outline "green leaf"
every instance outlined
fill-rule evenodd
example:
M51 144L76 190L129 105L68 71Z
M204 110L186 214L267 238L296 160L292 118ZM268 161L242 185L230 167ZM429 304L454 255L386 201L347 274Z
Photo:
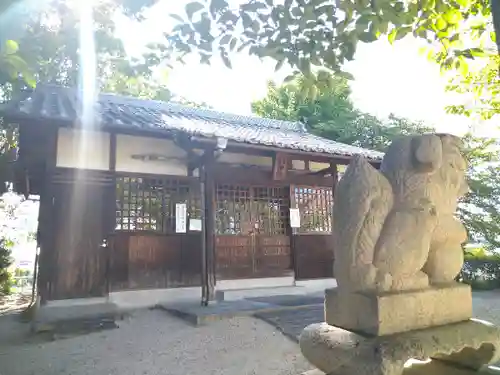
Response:
M237 39L235 38L233 38L230 43L229 47L231 51L233 51L236 45L237 41Z
M373 34L369 32L364 32L359 35L359 40L366 43L369 43L374 41L377 40L377 37Z
M176 14L169 14L169 16L179 22L182 22L183 24L184 20L181 16L180 16Z
M283 59L279 60L278 61L275 67L275 72L279 70L280 70L283 65L285 61L284 57Z
M436 19L435 23L435 27L439 30L445 30L447 28L448 24L448 23L444 18L440 17Z
M237 48L237 52L240 52L244 50L244 49L252 42L248 40L244 42Z
M240 9L246 12L257 12L258 10L262 10L267 8L266 4L261 2L255 1L254 2L248 3L240 6Z
M221 51L220 54L222 60L224 64L227 68L232 69L232 66L230 61L227 55L224 51Z
M13 40L7 40L5 44L5 52L7 55L11 55L17 53L19 49L19 46L17 42Z
M413 27L407 26L409 27L403 27L398 29L396 35L395 39L398 40L402 39L403 38L411 32L412 28Z
M243 26L246 29L251 28L253 23L253 21L252 19L247 13L243 12L240 15L242 20Z
M365 15L363 15L356 20L356 29L358 32L362 32L366 30L370 22L370 20L369 16Z
M224 12L217 21L220 24L224 24L228 22L235 23L238 21L238 16L232 12L228 10Z
M206 7L202 4L197 2L190 2L192 3L188 3L185 7L185 11L190 21L192 18L195 13L200 11L204 9Z
M203 16L199 22L193 23L193 26L197 32L201 35L204 40L207 36L210 35L211 25L211 21L209 17L207 16Z
M291 14L295 17L297 18L302 16L303 12L302 14L302 9L298 6L296 7L295 7L291 10Z
M393 44L396 39L397 34L399 29L395 28L388 34L388 39L389 43Z
M207 54L204 54L200 53L200 63L203 64L210 65L210 59L211 55Z
M209 5L210 13L215 17L216 14L228 7L228 4L226 0L211 0Z
M31 72L27 71L25 71L21 73L26 84L28 84L30 87L35 88L36 86L36 80L34 76Z
M456 24L462 21L463 19L461 12L459 10L451 8L449 11L444 14L444 19L450 24Z
M219 43L222 45L224 45L228 44L231 40L232 36L227 34L225 35L221 38Z
M472 48L468 50L470 51L470 52L473 57L486 57L487 55L487 54L483 49L479 48Z

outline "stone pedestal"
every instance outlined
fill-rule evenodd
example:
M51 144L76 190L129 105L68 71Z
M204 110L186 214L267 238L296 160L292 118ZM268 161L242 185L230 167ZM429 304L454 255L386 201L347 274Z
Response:
M326 290L325 303L325 319L328 324L341 328L366 334L380 336L464 321L472 318L472 299L471 290L469 285L454 282L418 291L406 291L376 294L370 293L347 293L335 288Z
M324 323L309 325L303 332L300 338L300 347L306 359L324 373L330 375L377 375L430 374L429 368L441 369L440 375L449 374L467 374L478 373L484 366L500 360L500 329L489 323L472 319L463 322L394 334L386 336L372 336L356 333ZM411 359L421 361L418 365L409 366Z

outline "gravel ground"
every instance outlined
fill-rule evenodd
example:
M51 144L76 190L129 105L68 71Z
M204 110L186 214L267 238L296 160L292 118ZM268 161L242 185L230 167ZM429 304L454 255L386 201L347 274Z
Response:
M298 374L311 368L301 356L298 346L265 322L249 317L245 317L215 322L203 327L195 328L161 311L154 310L141 312L119 323L120 328L41 344L27 344L8 348L0 346L0 374L17 375L80 375L86 374L99 375L151 375L155 374L168 375L207 375L211 374L230 375L263 375Z
M261 320L249 317L243 317L211 323L207 326L195 328L159 310L139 312L119 323L120 328L56 341L9 346L0 345L0 375L133 375L137 374L146 375L160 374L165 375L220 375L265 375L298 374L311 368L302 357L297 345L279 332L277 328ZM500 292L474 292L474 316L500 325ZM309 311L299 310L271 317L270 323L278 326L286 324L293 333L302 326L318 320L322 313L320 308L312 307Z

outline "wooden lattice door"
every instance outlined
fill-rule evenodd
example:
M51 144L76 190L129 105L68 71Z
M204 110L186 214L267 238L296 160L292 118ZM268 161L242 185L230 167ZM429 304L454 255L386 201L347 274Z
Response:
M111 291L124 290L180 287L201 285L201 230L190 230L190 220L201 220L201 212L199 183L197 179L172 177L118 176L116 188L116 225L111 248ZM176 233L176 203L185 203L187 210L187 222L184 233Z
M289 189L285 187L254 187L231 185L218 185L216 197L216 259L218 278L223 279L230 279L283 276L293 273L290 251L289 222Z
M291 207L299 209L300 215L300 227L295 229L292 238L295 260L295 275L297 279L333 278L333 263L334 259L332 227L333 195L333 189L328 187L291 186Z

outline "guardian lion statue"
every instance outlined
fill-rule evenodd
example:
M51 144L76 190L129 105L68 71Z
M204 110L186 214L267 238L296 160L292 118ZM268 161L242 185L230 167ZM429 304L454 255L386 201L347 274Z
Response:
M355 292L362 291L382 292L425 289L432 285L452 282L461 269L463 262L462 244L467 238L466 230L455 217L458 199L469 192L465 177L466 162L461 152L461 138L446 134L427 134L415 136L405 136L394 141L388 148L379 172L362 157L354 158L336 188L334 201L333 216L334 245L335 257L334 269L339 289Z

